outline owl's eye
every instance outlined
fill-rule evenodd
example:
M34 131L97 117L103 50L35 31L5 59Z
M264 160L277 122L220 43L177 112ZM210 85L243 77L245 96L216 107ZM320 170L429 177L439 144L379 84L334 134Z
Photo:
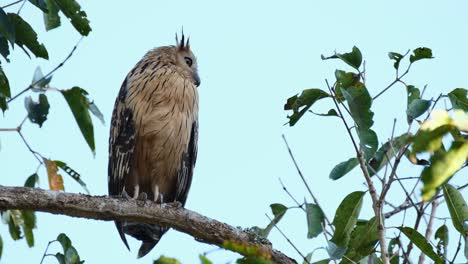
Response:
M193 63L192 59L188 57L184 57L184 59L186 63L189 67L191 67Z

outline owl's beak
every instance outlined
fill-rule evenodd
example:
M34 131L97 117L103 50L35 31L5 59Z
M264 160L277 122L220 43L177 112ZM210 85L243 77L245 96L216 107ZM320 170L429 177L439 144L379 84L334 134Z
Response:
M194 80L194 84L198 87L200 85L201 81L199 76L198 73L194 73L193 76Z

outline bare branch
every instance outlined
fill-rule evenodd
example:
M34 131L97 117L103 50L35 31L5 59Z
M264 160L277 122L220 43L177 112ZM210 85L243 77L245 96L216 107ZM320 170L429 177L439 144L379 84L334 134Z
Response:
M404 211L409 208L415 206L412 204L408 204L408 202L405 202L391 211L388 212L384 214L384 217L387 219L393 216L394 215ZM465 188L468 187L468 183L457 188L457 190L460 190ZM435 199L437 199L442 197L444 195L442 194L439 195L432 198ZM419 202L414 204L416 205L419 205L424 202L422 201Z
M11 98L6 102L9 103L14 100L21 95L32 88L36 85L52 75L52 74L64 65L72 56L76 50L83 37L81 37L72 49L71 51L63 61L48 73L38 80L31 84L20 92Z
M292 160L298 173L307 189L309 193L314 201L314 203L322 209L324 216L328 226L330 227L333 232L334 230L334 229L329 219L326 215L324 211L320 205L317 199L313 193L312 193L311 189L307 183L304 176L297 163L292 152L291 148L290 148L285 136L283 134L282 136L289 153Z
M143 205L134 200L121 199L104 196L93 196L52 191L40 189L20 187L6 187L0 186L0 210L12 209L31 210L91 219L108 221L123 220L156 224L169 227L193 236L197 241L220 246L227 241L231 241L255 247L271 256L271 260L277 263L297 263L295 260L274 249L269 245L256 241L255 236L239 229L189 210L175 207L170 204L161 205L151 202L147 202Z
M436 216L435 213L436 215L437 208L439 204L437 200L438 199L436 199L432 201L431 206L432 204L429 220L426 230L425 237L427 241L430 241L432 235L433 229L432 231L433 223L433 222ZM423 253L421 253L419 257L419 264L424 264L425 258L425 254Z

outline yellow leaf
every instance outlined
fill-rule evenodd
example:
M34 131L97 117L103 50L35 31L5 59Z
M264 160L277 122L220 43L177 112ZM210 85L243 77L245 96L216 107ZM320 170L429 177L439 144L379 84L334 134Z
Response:
M49 185L51 190L55 190L59 191L60 190L64 190L63 180L62 175L58 174L58 170L57 166L55 162L44 158L44 160L47 170Z

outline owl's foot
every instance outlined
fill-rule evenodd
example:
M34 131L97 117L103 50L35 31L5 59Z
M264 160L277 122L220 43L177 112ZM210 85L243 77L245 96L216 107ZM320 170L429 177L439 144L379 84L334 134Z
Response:
M147 198L148 197L146 193L145 192L141 192L136 199L137 201L137 205L141 207L142 207L146 204Z
M171 203L167 203L166 205L175 209L179 209L183 207L182 203L181 203L178 201L174 201Z
M125 191L125 187L122 191L121 195L119 196L122 198L127 199L125 200L130 200L132 197Z

